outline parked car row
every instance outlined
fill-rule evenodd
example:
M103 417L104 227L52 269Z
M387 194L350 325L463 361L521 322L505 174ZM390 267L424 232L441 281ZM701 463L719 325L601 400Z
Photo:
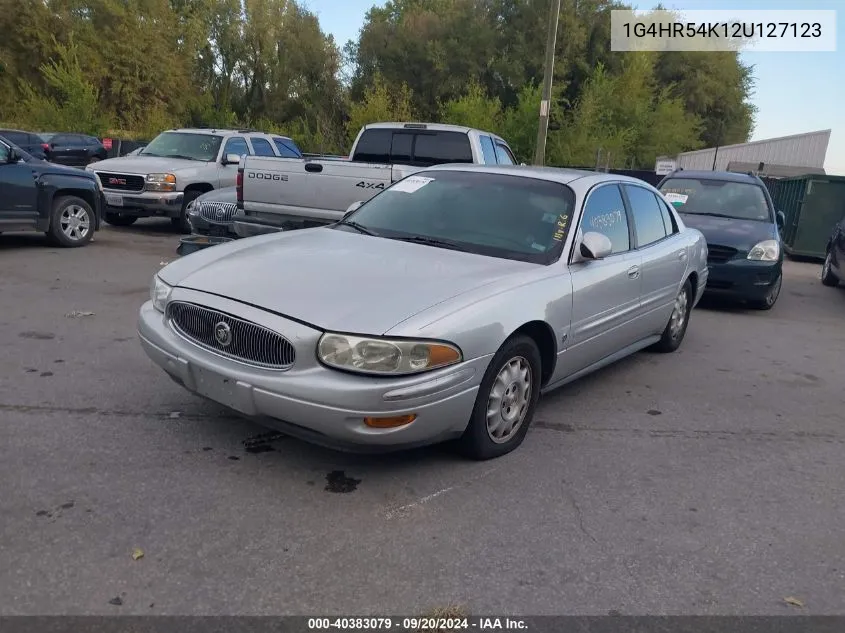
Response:
M22 149L35 158L73 167L82 167L107 158L107 151L100 140L89 135L70 133L36 133L18 130L0 129L0 136Z

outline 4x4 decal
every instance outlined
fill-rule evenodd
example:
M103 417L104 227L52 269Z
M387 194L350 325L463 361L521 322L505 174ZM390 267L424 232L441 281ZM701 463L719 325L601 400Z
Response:
M368 189L372 188L375 189L384 189L385 187L384 183L380 183L361 181L354 186Z

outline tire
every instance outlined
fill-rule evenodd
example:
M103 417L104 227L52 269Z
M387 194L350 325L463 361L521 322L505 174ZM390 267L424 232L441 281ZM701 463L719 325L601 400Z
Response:
M179 217L171 218L171 223L174 228L179 230L182 234L187 234L191 233L191 227L187 218L187 207L191 202L204 193L199 191L191 190L184 193L182 205Z
M62 196L54 199L49 228L46 234L52 243L68 248L84 246L93 238L95 227L95 217L90 205L84 200L75 196Z
M764 311L772 309L777 301L782 287L782 272L778 277L775 283L766 298L759 300L749 301L749 306L755 310Z
M828 250L820 275L822 284L829 287L837 287L840 281L832 270L832 252Z
M659 341L652 346L653 351L663 353L670 353L676 351L680 346L684 338L688 325L694 299L691 281L687 279L681 289L675 301L672 313Z
M122 215L118 213L106 212L104 219L109 224L114 226L123 227L130 226L136 222L138 218L135 216Z
M537 345L529 336L517 335L507 340L493 357L481 383L468 426L458 442L458 448L464 456L478 460L485 460L502 456L514 450L522 444L532 420L540 392L541 368L541 358ZM498 399L497 410L490 417L502 424L510 423L514 428L497 440L492 439L500 427L494 425L492 431L488 430L488 408L497 401L493 389L498 386L504 393ZM511 371L522 369L520 381L515 374L512 379L505 375L506 384L501 381L509 366ZM511 402L512 408L507 406L504 400L505 395L516 398L516 402ZM519 387L524 390L520 399ZM504 412L509 418L502 417Z

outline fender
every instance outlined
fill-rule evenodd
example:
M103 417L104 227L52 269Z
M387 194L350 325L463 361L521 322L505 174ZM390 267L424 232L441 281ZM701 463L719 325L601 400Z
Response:
M39 214L37 225L38 230L48 230L54 200L58 194L65 195L75 195L84 199L91 205L95 215L95 230L99 230L102 219L102 194L96 180L83 172L78 175L74 174L45 171L36 179L37 193L37 206Z

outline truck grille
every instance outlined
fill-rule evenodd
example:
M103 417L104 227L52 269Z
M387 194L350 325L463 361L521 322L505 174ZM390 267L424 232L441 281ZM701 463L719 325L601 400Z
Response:
M289 368L295 363L295 348L285 337L263 326L208 308L192 303L175 301L167 305L167 317L177 333L194 344L223 356L242 363L266 369L284 370Z
M708 258L707 256L708 263L724 263L730 260L738 253L737 249L729 247L709 244L707 245L708 251Z
M145 176L126 174L120 174L104 172L96 172L104 188L112 190L138 192L143 191L145 182Z
M233 216L237 210L236 203L210 202L203 202L199 204L198 214L206 220L213 223L226 224L231 223Z

